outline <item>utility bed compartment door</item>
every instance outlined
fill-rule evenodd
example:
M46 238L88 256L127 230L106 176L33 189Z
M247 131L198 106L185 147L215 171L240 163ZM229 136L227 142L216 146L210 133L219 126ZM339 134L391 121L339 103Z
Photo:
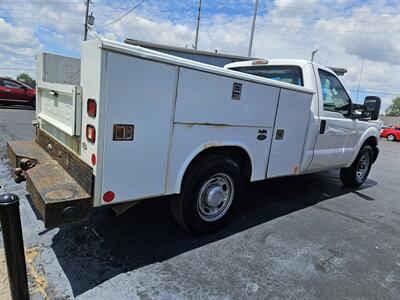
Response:
M36 102L37 110L36 112L39 119L43 120L67 134L71 136L79 136L81 132L81 87L79 86L68 84L54 83L39 81L37 85L37 91Z
M112 203L139 199L164 194L165 186L173 107L177 83L178 67L112 52L108 52L107 63L105 120L102 165L102 194L108 191L113 191L116 195ZM115 140L114 129L120 126L133 126L133 138L129 140Z
M312 95L295 91L282 89L280 94L275 123L267 172L267 178L290 175L295 175L299 172L299 167L302 156L307 131Z

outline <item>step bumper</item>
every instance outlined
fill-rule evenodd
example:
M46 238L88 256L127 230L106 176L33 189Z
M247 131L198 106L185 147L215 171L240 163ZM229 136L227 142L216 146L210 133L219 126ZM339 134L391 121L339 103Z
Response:
M91 168L86 165L79 157L44 132L40 132L34 141L13 141L7 143L8 155L12 169L21 168L21 162L27 159L30 161L31 167L25 170L24 174L26 178L26 188L30 195L34 205L44 221L45 228L53 228L65 223L78 222L88 220L93 207L92 193L91 190L94 177L91 172ZM40 142L44 140L52 147L42 146ZM49 153L45 148L58 150Z

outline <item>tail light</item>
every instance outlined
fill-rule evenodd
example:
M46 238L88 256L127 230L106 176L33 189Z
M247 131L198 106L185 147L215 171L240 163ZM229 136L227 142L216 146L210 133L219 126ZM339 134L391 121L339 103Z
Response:
M90 125L87 125L86 128L86 136L88 141L92 143L95 143L95 130L94 126Z
M88 99L87 104L87 112L90 117L96 117L97 109L97 105L95 100L93 99Z
M114 200L115 195L114 192L110 191L108 191L104 193L103 196L103 200L106 202L112 202L110 201Z

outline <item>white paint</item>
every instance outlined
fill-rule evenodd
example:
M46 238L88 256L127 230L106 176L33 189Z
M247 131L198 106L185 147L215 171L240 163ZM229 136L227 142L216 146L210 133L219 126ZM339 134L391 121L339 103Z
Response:
M219 124L243 126L263 126L272 127L274 120L276 107L279 95L279 88L246 81L233 78L185 68L181 68L179 78L178 90L176 102L175 121L182 123L196 123ZM234 82L242 85L241 95L240 100L232 100L232 91Z
M297 175L299 172L299 168L303 152L304 145L310 113L310 108L312 96L308 94L301 94L291 91L282 89L280 94L274 129L272 146L269 154L270 158L268 166L267 178L290 175ZM284 135L282 140L276 139L277 130L284 130Z
M99 134L104 139L103 158L102 193L111 190L116 194L114 202L147 197L164 194L170 136L170 128L172 124L172 110L175 99L175 93L178 67L110 52L107 61L107 75L105 80L106 88L105 121L104 129ZM130 141L113 141L113 124L134 124L134 139ZM153 80L156 73L157 80Z
M38 81L37 84L37 104L36 113L37 117L49 123L70 136L76 136L80 135L81 131L80 121L81 117L81 89L79 86L63 84Z
M252 181L273 177L303 174L347 165L353 161L363 142L369 137L379 137L378 127L371 123L348 119L337 113L323 112L317 68L322 68L333 74L329 69L311 62L300 60L284 60L268 61L268 64L299 66L303 71L304 87L276 81L196 62L143 48L107 40L92 40L83 43L81 64L82 112L81 159L91 166L91 154L97 155L97 166L92 166L95 177L94 190L94 206L103 205L102 196L104 192L111 190L117 195L112 203L124 202L180 192L183 177L192 160L204 150L214 147L237 147L246 152L250 159L252 171L251 176ZM134 141L113 141L113 124L130 124L135 126ZM86 110L88 97L97 101L97 117L88 117ZM85 130L88 123L96 128L96 141L93 145L86 139ZM242 85L240 100L231 99L234 82ZM321 119L328 120L325 135L318 134ZM282 140L275 139L277 129L284 129L284 136ZM67 119L71 119L69 107L62 107ZM258 139L260 131L266 131L266 139ZM55 127L60 119L47 120ZM39 106L46 105L47 98L42 97ZM59 87L59 91L69 88L65 85ZM239 65L252 65L251 61Z

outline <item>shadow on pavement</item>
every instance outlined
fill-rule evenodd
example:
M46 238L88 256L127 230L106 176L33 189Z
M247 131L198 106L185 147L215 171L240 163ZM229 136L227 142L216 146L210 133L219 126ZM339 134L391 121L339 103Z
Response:
M338 196L355 191L362 198L369 201L374 200L352 189L342 187L336 171L323 173L289 178L274 179L250 184L244 197L241 209L227 226L215 234L204 236L194 236L187 233L176 224L169 212L168 198L158 198L145 201L132 209L117 217L107 217L101 214L89 225L69 225L61 227L59 232L53 238L52 245L59 262L70 282L74 295L77 296L111 278L123 273L151 264L163 261L188 251L219 240L247 229ZM368 180L358 191L375 185L376 181Z

